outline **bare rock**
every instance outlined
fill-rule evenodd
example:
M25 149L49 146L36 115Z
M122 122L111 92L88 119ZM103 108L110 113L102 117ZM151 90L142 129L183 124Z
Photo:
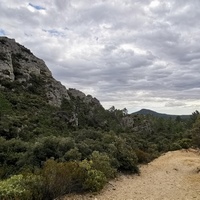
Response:
M59 82L54 79L50 71L46 65L43 60L40 59L33 55L31 51L20 44L16 43L14 39L10 39L6 37L0 37L0 87L2 87L1 82L4 80L12 82L16 81L20 83L28 82L33 75L39 77L43 80L45 84L43 86L45 89L47 100L49 104L60 107L63 98L70 99L66 88Z

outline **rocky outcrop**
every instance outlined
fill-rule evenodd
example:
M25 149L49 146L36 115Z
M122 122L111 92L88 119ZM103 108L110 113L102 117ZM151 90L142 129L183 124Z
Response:
M94 98L90 95L86 95L82 92L78 90L71 88L69 88L68 92L70 96L74 98L78 98L80 99L85 103L92 105L96 105L101 106L99 100L95 98Z
M40 59L36 57L32 54L30 50L29 50L23 46L17 43L16 43L14 39L9 39L5 37L0 37L0 73L1 79L7 79L11 81L12 81L16 80L20 82L29 80L30 78L30 74L41 75L45 76L46 77L50 77L52 76L50 71L46 66L43 60Z
M45 90L46 94L47 100L50 104L56 106L60 106L63 98L70 100L70 98L68 94L67 90L61 83L57 81L53 78L51 73L47 66L45 65L44 61L40 59L33 55L31 51L20 44L16 43L14 39L10 39L6 37L0 37L0 86L3 81L15 81L23 84L27 82L31 79L31 76L40 77L43 81L43 86ZM28 86L31 86L30 82Z
M74 112L70 114L68 112L62 111L58 111L60 112L56 112L54 115L54 119L58 121L62 121L66 123L68 124L66 125L73 127L77 127L78 125L78 118L75 112Z
M127 115L123 117L121 123L123 127L132 128L134 128L135 124L134 118L130 115Z
M53 78L51 73L44 61L34 56L32 52L28 49L20 44L16 43L14 39L10 39L6 37L0 37L0 88L4 87L3 82L7 81L8 82L16 82L21 84L25 87L35 89L32 87L38 87L31 82L33 78L35 82L40 80L40 84L39 84L42 88L42 92L45 92L47 102L54 106L60 107L63 99L71 100L71 98L77 99L81 99L84 103L94 106L101 106L100 102L95 98L90 95L86 95L82 92L75 89L71 89L67 90L61 83Z
M70 100L70 98L67 90L60 82L55 80L56 79L51 79L51 82L50 83L46 85L47 91L46 89L46 94L50 104L56 106L60 106L62 102L63 98L66 99Z

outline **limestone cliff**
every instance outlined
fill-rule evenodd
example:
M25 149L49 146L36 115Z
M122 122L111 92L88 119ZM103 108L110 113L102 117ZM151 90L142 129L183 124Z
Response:
M46 98L48 102L52 105L59 107L61 105L63 98L70 101L70 95L77 99L77 97L81 99L86 103L90 103L92 102L100 105L98 100L89 95L87 96L83 93L75 89L68 90L58 81L53 78L51 73L44 61L40 59L33 55L31 51L20 44L16 43L14 39L10 39L6 37L0 37L0 87L3 87L3 81L14 82L20 84L24 87L31 88L32 84L30 80L34 78L39 78L42 82L42 86L45 92Z
M3 80L5 80L13 82L14 81L21 83L29 82L31 76L40 77L43 81L46 94L47 100L50 104L56 106L60 106L63 98L70 99L66 89L61 83L57 81L53 78L51 73L47 66L45 65L44 61L40 59L33 55L31 51L20 44L16 43L14 39L10 39L6 37L0 37L0 86Z

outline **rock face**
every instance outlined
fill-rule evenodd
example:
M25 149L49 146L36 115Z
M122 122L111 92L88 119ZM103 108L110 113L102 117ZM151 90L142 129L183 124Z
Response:
M70 98L66 89L62 84L54 79L50 71L43 61L32 54L30 50L21 45L16 43L14 39L10 39L6 37L0 37L0 80L2 81L4 80L13 82L14 81L21 83L28 82L32 76L39 77L44 81L44 86L46 93L47 99L50 104L56 106L60 106L63 98L70 99Z
M43 81L47 99L50 104L56 106L60 106L63 98L70 100L67 90L61 83L57 81L53 78L51 73L47 66L45 65L44 61L36 57L32 54L30 50L21 45L16 43L14 39L10 39L6 37L0 37L0 86L1 86L2 81L8 81L12 82L15 81L21 83L28 82L33 75L36 77L40 77Z
M100 103L98 99L94 98L90 95L87 95L87 96L82 92L78 90L71 88L69 88L68 92L71 97L72 95L72 97L81 99L84 103L96 105L94 104L99 105L100 105Z
M133 117L129 115L126 115L128 116L124 116L122 119L122 122L121 122L124 127L133 128L135 126L135 122Z
M32 54L30 50L29 50L23 46L17 43L16 43L14 39L9 39L5 37L0 37L0 75L1 79L7 79L11 81L17 80L17 81L21 82L26 81L30 79L30 74L33 74L37 76L40 75L44 75L47 77L52 77L51 73L42 60L36 57Z

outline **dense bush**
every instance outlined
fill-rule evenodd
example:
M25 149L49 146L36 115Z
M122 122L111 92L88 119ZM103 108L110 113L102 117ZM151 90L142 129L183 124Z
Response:
M63 162L59 163L53 160L49 160L47 161L46 161L42 169L40 174L44 181L43 192L43 198L46 199L52 199L61 195L72 192L76 191L80 191L82 190L82 186L86 176L86 173L83 168L81 168L77 162Z
M72 162L74 161L66 162L58 162L54 160L47 160L42 168L39 173L42 181L43 181L42 184L41 188L42 188L40 196L42 196L44 200L45 199L53 199L57 197L71 192L90 191L91 191L95 192L100 190L103 188L107 181L106 175L101 171L97 169L96 170L94 164L93 166L93 161L84 160L81 162ZM103 170L107 173L107 171Z
M182 149L182 146L177 142L173 143L172 143L170 147L170 150L174 151L177 150Z
M135 151L136 155L138 159L138 162L141 163L148 163L150 160L151 162L151 158L152 159L150 154L138 149L136 150Z
M19 174L21 175L15 175L7 179L0 182L0 199L6 200L15 199L25 200L29 199L30 200L35 199L42 200L42 194L41 190L43 185L41 177L31 174L25 175Z
M104 186L106 182L106 178L105 174L100 171L91 169L87 173L87 177L83 184L83 188L86 190L94 192L100 191Z
M195 122L192 127L191 132L192 138L192 142L196 147L200 148L200 117L199 113L197 117L196 115L197 115L195 112Z
M105 176L107 179L114 178L116 175L116 169L114 169L111 165L111 160L106 153L99 153L98 151L94 151L91 155L90 158L91 162L91 166L92 168L102 172Z

